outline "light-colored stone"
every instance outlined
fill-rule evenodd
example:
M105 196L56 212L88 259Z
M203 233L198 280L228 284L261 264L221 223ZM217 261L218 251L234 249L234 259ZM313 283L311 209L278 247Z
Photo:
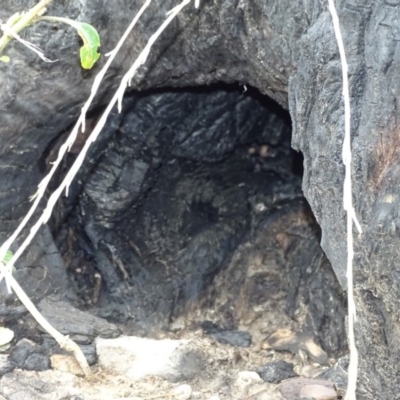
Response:
M237 377L233 385L233 394L235 398L243 398L249 395L250 390L256 386L258 387L261 383L263 385L264 383L260 377L256 372L252 371L240 371L237 375Z
M58 400L62 398L67 398L82 397L82 391L79 387L80 378L72 374L55 370L37 371L14 370L14 372L3 376L0 380L0 390L3 396L7 399L14 398L31 400ZM95 400L104 400L99 398Z
M179 400L186 400L190 399L192 394L192 390L191 386L187 384L183 384L175 388L172 392L172 396L174 396L174 399Z
M99 365L109 373L116 375L122 375L134 380L147 376L158 376L177 381L181 379L190 378L187 374L196 374L196 368L201 368L201 354L196 352L188 340L174 340L168 339L158 340L129 336L131 337L122 337L115 339L96 339L96 347Z
M285 400L293 400L313 398L315 394L321 393L322 389L323 387L329 391L323 391L322 393L328 393L328 397L315 397L317 400L336 400L337 397L333 382L328 380L322 379L314 379L299 377L297 378L293 378L282 381L279 386L282 395ZM334 397L329 397L334 393Z
M75 357L68 355L55 354L50 357L51 365L53 369L58 370L63 372L67 372L78 376L84 376L84 374Z
M337 395L336 391L332 388L320 385L306 385L301 388L300 393L300 399L304 399L325 400L337 400Z
M250 385L256 383L263 382L261 378L256 372L252 371L240 371L238 374L235 384L241 387L249 386Z

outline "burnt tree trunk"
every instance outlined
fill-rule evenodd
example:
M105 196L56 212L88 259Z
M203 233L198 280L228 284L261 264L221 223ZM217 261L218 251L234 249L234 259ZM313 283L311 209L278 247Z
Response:
M344 169L341 157L344 126L341 67L331 19L326 3L309 0L300 3L286 0L264 1L203 1L198 10L189 5L163 34L134 81L133 89L203 85L217 82L251 84L290 111L293 125L293 147L304 154L303 190L322 229L322 245L342 286L346 287L345 272L346 259L345 218L342 203ZM355 208L364 233L356 238L355 281L358 316L356 335L360 358L359 394L366 399L391 399L396 398L399 384L399 320L398 299L400 295L399 238L399 174L400 157L398 128L400 81L398 16L400 12L400 2L396 0L350 0L336 2L349 65L351 90L354 199ZM50 142L76 119L81 105L87 97L95 74L104 62L104 56L93 71L81 71L78 58L79 41L73 29L43 22L26 30L23 36L41 47L50 59L59 59L57 63L45 64L20 44L13 41L5 51L12 58L9 64L0 63L0 139L2 145L0 151L0 235L4 241L28 209L28 197L33 194L42 175L37 161ZM81 20L95 25L103 39L101 49L103 54L112 49L142 2L122 0L98 0L90 2L56 0L49 6L49 14ZM157 0L151 6L130 37L101 90L96 106L104 105L139 51L164 18L166 11L177 3ZM4 0L0 7L0 18L5 21L9 15L35 5L34 0ZM59 279L54 285L63 286Z

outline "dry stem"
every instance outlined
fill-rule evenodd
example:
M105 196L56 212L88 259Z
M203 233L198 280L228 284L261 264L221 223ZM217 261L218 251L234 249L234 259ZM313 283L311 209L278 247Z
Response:
M344 184L343 205L347 215L347 285L348 307L348 333L350 356L348 375L348 383L345 400L355 400L358 368L358 353L355 340L354 325L356 318L356 308L354 298L353 267L354 248L353 241L353 223L355 224L360 234L361 232L361 227L356 217L352 201L351 161L352 160L351 145L351 114L348 75L348 66L337 13L333 0L328 0L333 22L335 34L339 50L342 68L343 86L343 94L345 110L345 134L342 153L343 161L345 168L345 177Z

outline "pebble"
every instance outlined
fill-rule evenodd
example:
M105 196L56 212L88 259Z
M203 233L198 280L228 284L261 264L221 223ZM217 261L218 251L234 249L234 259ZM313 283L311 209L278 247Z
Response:
M345 356L338 360L336 364L327 370L318 375L316 378L321 379L327 379L335 382L337 390L339 395L344 397L347 387L348 374L347 373L349 361L349 357Z
M243 331L222 331L212 335L217 341L223 344L227 344L238 347L242 347L246 348L251 346L252 340L250 333Z
M77 376L84 376L84 374L76 359L73 356L69 355L55 354L50 357L51 363L51 367L56 370L73 374Z
M280 360L278 361L274 361L259 367L255 370L264 381L270 383L279 383L284 380L298 376L293 369L293 364Z
M334 383L328 380L304 378L300 377L284 380L280 385L280 390L282 395L285 400L297 400L301 399L308 400L337 400L337 394L334 385Z
M48 370L50 366L50 360L48 356L42 352L41 348L35 343L25 338L18 342L12 350L9 357L9 362L16 367L22 369L38 371Z
M209 321L205 321L202 325L204 332L212 336L219 342L223 344L228 344L237 347L242 347L246 348L251 346L252 342L252 337L249 332L246 331L228 330L220 328L219 326Z
M186 400L190 399L192 394L192 390L191 386L187 384L184 384L177 387L171 392L171 397L172 395L175 400Z
M233 384L233 390L232 392L235 396L235 398L245 398L249 395L249 391L253 389L256 386L264 383L260 377L256 372L252 371L240 371L237 375L236 379Z
M319 345L315 343L313 335L311 332L294 332L288 329L280 329L272 334L263 345L263 349L273 349L281 351L289 351L295 354L300 354L303 350L312 360L322 365L328 362L328 357L326 353Z
M201 351L195 347L188 340L174 340L168 339L158 340L129 336L112 339L96 338L96 350L100 367L109 373L117 375L121 375L131 379L136 380L146 376L158 376L173 382L185 381L199 375L202 370L205 366Z
M309 400L337 400L337 394L335 390L321 385L306 385L301 388L300 393L300 399Z

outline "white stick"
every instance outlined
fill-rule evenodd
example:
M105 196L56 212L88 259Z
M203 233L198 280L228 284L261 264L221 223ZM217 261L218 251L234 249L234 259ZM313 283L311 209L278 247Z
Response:
M55 339L62 349L73 353L85 376L91 376L91 370L85 357L82 351L78 345L67 336L65 336L57 330L43 317L12 275L9 279L10 284L19 299L32 316L45 331Z
M26 47L37 54L43 61L50 63L58 61L59 60L51 60L45 57L44 54L43 50L42 50L36 45L24 39L23 39L16 33L6 24L0 23L0 27L1 31L3 31L5 35L10 36L17 40L18 41Z
M352 162L351 143L351 114L348 75L348 68L343 41L340 29L339 20L333 0L328 0L329 4L329 9L332 16L335 34L339 50L342 68L343 88L343 93L345 112L345 135L343 145L342 154L343 162L345 166L345 177L344 182L343 205L347 215L347 279L348 311L348 332L350 356L348 375L348 383L345 400L356 400L356 391L358 368L358 353L355 340L354 325L356 318L356 308L354 300L353 265L354 250L353 241L353 223L355 224L360 234L361 232L361 227L356 217L352 201L351 160Z
M151 47L154 43L169 24L184 7L192 1L190 0L183 0L179 5L175 7L167 13L168 17L155 33L151 36L147 44L128 72L122 79L120 86L117 91L118 99L118 109L121 113L122 106L122 102L123 96L127 87L131 85L131 81L137 70L141 65L145 63L150 52Z

